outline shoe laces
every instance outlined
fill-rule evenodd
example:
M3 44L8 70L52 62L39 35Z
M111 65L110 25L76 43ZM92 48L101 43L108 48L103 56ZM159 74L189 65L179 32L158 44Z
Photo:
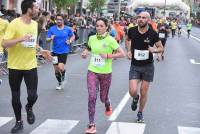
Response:
M138 112L137 116L139 117L137 118L143 118L143 116L142 112Z

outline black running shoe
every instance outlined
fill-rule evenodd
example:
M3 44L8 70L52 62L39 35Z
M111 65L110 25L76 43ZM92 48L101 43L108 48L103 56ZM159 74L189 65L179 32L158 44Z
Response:
M15 125L11 130L11 133L19 133L23 131L23 121L17 121Z
M27 121L29 124L33 124L35 121L35 116L33 112L32 108L29 108L26 104L26 108L25 106L27 114Z
M133 98L131 106L131 108L134 112L137 108L138 101L139 99L139 95L138 95L134 98Z
M138 112L137 117L137 123L144 123L144 118L142 112Z

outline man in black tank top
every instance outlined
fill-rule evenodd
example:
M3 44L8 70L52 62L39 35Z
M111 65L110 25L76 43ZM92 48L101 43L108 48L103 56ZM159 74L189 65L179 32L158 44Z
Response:
M134 112L137 108L137 104L140 98L139 110L137 116L137 122L144 122L143 113L142 115L147 99L147 92L149 87L149 83L153 81L154 71L153 57L153 53L159 53L163 52L163 47L158 35L152 28L149 28L148 21L150 18L150 16L148 12L142 12L137 16L137 20L138 26L136 27L130 28L128 32L129 45L128 52L128 57L131 61L131 65L129 73L129 92L130 94L133 98L131 106L131 107ZM137 90L139 86L139 85L140 80L141 82L140 91L140 95L137 94Z

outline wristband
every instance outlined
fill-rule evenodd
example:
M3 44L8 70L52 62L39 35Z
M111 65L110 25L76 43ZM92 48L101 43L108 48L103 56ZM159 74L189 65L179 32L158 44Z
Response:
M109 59L113 58L113 55L111 54L107 54L107 58Z

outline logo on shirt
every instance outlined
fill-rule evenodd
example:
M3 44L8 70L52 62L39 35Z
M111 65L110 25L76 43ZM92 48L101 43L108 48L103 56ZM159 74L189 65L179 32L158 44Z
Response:
M150 41L148 37L143 41L146 43L150 43Z
M102 46L104 48L106 48L106 43L103 43Z

